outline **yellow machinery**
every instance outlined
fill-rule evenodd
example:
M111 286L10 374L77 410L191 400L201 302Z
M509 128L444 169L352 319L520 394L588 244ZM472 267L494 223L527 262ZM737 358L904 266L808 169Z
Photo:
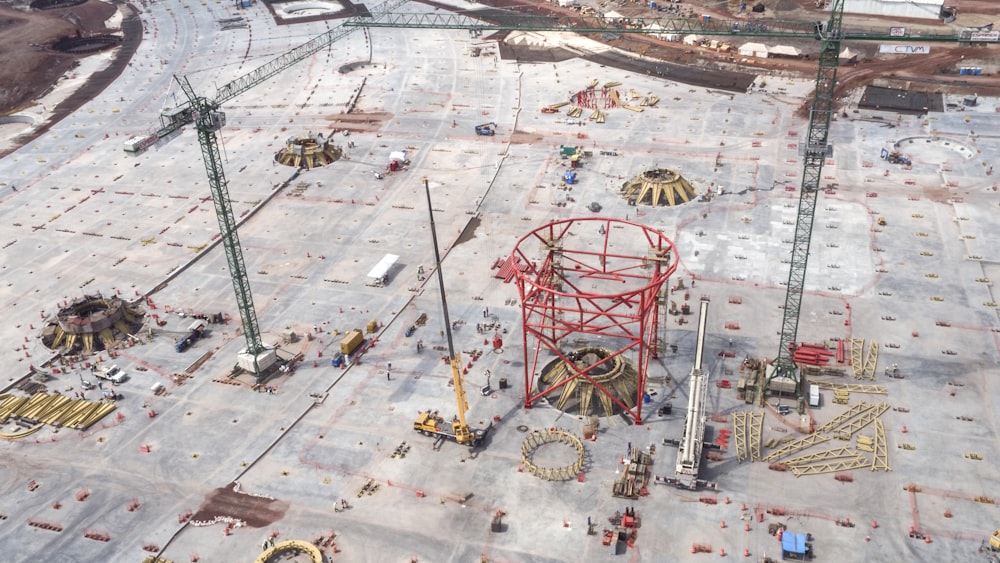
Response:
M447 304L439 250L437 240L428 180L424 178L424 184L430 216L430 225L437 273L448 346L450 363L457 406L457 415L449 424L435 411L425 411L418 414L413 426L415 431L442 439L454 441L460 444L476 447L482 443L492 426L482 429L471 430L465 418L468 407L462 374L462 360L460 354L455 352Z
M988 539L983 541L980 548L980 553L984 553L988 561L992 563L1000 563L1000 529L996 529Z
M887 222L885 218L881 216L879 216L877 222L879 226L883 226L887 225Z
M461 373L461 355L453 353L450 361L457 406L457 415L449 424L435 411L427 411L419 413L414 423L414 430L427 435L454 441L460 444L476 447L481 444L489 429L483 430L471 430L466 421L465 414L468 410L468 405L465 393L463 379ZM449 325L448 335L449 350L453 349Z

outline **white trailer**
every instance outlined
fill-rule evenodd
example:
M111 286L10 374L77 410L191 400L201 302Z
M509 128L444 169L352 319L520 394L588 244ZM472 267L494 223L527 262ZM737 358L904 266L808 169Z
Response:
M392 268L400 257L398 255L390 254L386 254L371 270L368 274L368 277L372 279L372 283L378 286L384 286L388 281L388 276Z

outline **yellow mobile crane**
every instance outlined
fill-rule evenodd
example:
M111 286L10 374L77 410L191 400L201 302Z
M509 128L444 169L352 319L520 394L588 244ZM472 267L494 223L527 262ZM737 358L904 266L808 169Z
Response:
M984 540L981 552L985 552L987 555L987 560L993 563L997 563L1000 562L1000 529L996 529L988 540Z
M457 416L448 424L437 410L420 412L413 424L414 430L423 434L437 437L439 441L448 440L475 448L481 445L492 427L492 423L485 429L471 429L466 421L465 415L469 408L467 402L462 374L462 360L460 354L455 351L453 341L451 326L447 304L440 255L438 246L429 186L429 182L425 177L424 184L430 218L430 225L444 321L446 331L449 357L457 406Z

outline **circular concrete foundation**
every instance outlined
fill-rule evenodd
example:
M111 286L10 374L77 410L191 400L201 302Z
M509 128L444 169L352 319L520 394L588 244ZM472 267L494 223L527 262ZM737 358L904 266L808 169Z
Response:
M949 162L969 160L975 156L976 150L956 140L935 136L921 137L903 138L894 144L894 149L913 160L929 164L943 164Z

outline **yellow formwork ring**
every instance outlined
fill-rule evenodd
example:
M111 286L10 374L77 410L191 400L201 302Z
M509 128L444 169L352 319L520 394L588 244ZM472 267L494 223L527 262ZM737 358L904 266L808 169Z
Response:
M317 547L310 543L298 540L288 540L276 544L266 550L259 556L255 559L255 563L270 563L277 561L276 557L283 554L296 552L308 554L314 563L323 563L323 555Z
M574 478L582 471L585 458L585 450L581 440L568 431L558 428L551 428L544 430L537 430L530 432L522 444L522 465L527 472L547 481L560 480L569 480ZM557 443L566 445L576 450L576 459L573 463L563 467L553 468L543 467L535 464L532 459L535 451L543 445Z

